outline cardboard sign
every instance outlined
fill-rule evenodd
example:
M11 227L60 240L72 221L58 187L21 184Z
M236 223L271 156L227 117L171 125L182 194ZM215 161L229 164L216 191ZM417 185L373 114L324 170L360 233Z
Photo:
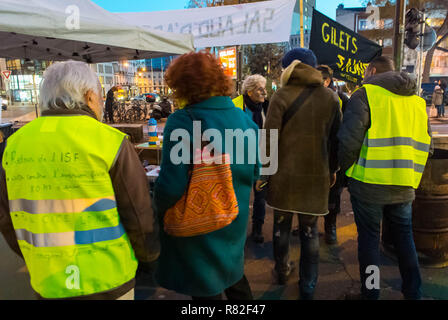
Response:
M364 77L364 73L370 61L382 54L382 47L375 43L343 26L314 9L313 13L310 43L310 48L315 54L319 64L323 64L327 65L333 69L335 78L349 82L360 84Z

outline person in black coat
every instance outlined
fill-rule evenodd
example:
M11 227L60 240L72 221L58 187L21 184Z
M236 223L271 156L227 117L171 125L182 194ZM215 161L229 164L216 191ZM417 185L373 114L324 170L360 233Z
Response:
M171 103L169 102L167 97L165 96L164 96L159 104L162 110L162 117L166 118L167 117L172 113Z
M114 95L115 92L118 91L118 87L114 86L108 92L106 98L105 106L106 116L106 121L111 122L109 123L114 123L113 116L113 105L115 100Z

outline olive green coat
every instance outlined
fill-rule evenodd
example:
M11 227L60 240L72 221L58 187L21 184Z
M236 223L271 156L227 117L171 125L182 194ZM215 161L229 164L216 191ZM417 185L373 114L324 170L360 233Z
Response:
M337 159L337 132L342 118L337 93L323 86L323 80L320 72L310 66L296 60L283 72L281 80L282 86L271 98L265 125L266 130L279 129L278 156L278 169L277 173L269 177L267 200L268 205L278 210L317 215L323 215L328 213L328 200L330 180L330 173L336 172L338 168ZM314 91L290 120L282 127L283 116L307 85L315 87ZM268 143L268 151L271 145Z

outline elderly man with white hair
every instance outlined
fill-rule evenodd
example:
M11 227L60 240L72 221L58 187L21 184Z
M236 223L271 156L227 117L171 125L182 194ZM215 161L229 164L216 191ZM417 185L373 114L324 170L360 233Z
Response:
M152 262L159 254L157 230L154 225L145 173L132 145L123 133L101 122L103 115L103 104L100 84L94 72L83 62L68 61L55 63L46 70L40 90L40 102L41 116L23 127L9 138L0 169L0 229L11 248L24 259L30 274L31 286L41 299L133 299L136 271L139 262Z
M254 74L247 77L244 81L242 86L243 98L243 103L242 108L248 115L258 126L261 130L263 128L266 117L268 105L266 87L266 79L262 76L258 74ZM254 184L254 196L252 222L252 238L257 243L263 243L264 239L262 232L262 227L264 223L265 213L265 190L257 191Z

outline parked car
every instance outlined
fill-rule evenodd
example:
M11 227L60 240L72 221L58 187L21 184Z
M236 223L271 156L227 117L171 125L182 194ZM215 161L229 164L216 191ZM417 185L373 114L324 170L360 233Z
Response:
M140 95L136 96L132 98L131 97L131 101L146 101L146 96L144 95Z
M143 93L142 96L143 94L146 98L146 101L149 102L160 102L161 100L160 96L156 93Z

